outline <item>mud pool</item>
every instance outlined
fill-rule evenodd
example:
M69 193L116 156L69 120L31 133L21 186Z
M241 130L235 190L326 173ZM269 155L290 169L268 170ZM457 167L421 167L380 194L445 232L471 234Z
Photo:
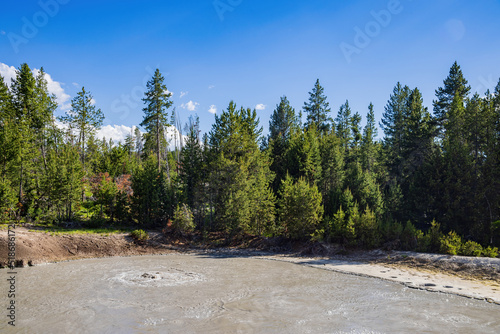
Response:
M239 333L411 333L419 332L452 333L500 333L500 306L453 295L409 289L397 283L333 272L290 263L251 258L204 255L187 255L174 254L162 256L146 256L82 260L17 269L17 325L14 332L5 319L0 324L0 332L33 333ZM1 291L6 291L6 282L2 281Z

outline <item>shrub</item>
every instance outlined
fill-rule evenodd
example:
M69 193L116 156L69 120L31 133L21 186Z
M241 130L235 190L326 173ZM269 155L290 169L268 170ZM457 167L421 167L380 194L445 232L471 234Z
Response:
M319 226L323 215L322 197L316 185L311 186L305 178L300 178L295 183L288 174L286 179L282 181L280 192L281 198L279 206L280 221L284 226L288 235L293 239L309 238Z
M389 218L390 219L385 220L381 222L379 228L384 242L397 242L399 243L403 230L403 228L402 224Z
M374 213L367 206L365 211L356 221L354 226L356 233L359 245L363 247L368 249L377 247L380 242L380 237L377 224L376 218Z
M495 247L488 246L488 248L483 249L483 256L485 257L489 257L494 258L498 257L498 249L499 248Z
M130 236L135 240L139 242L144 242L149 239L149 237L148 233L141 229L139 230L135 230L130 233Z
M178 205L174 213L172 225L175 233L181 233L179 234L189 233L193 231L195 227L193 216L193 214L188 205L184 204L181 206Z
M417 235L417 230L414 226L409 220L401 234L401 246L403 250L415 250L417 247L418 242Z
M415 250L419 252L430 252L431 247L430 246L430 238L421 231L422 230L417 229L416 232L417 246Z
M467 256L474 256L478 257L482 255L483 249L481 245L476 242L472 241L467 241L467 242L463 244L461 250L460 254Z
M442 237L440 241L440 252L445 254L456 255L458 254L461 249L462 244L462 240L460 236L455 232L454 231L450 231L447 235Z
M429 247L429 251L435 252L439 252L441 248L441 241L444 237L443 234L440 229L440 224L433 220L431 224L431 228L427 232L426 236L428 239Z
M341 206L338 212L334 215L333 222L333 234L336 239L340 242L344 244L348 244L353 243L356 236L355 231L354 225L352 219L347 219L346 215Z

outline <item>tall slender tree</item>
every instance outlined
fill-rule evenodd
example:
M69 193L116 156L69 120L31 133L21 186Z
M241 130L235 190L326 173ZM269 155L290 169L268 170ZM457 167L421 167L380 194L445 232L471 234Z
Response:
M376 146L375 139L377 136L377 129L375 119L374 111L374 107L372 103L370 103L368 109L366 125L363 131L362 141L361 148L361 156L362 166L364 170L373 171L375 163L376 157Z
M456 60L452 66L451 66L448 77L444 81L444 86L437 89L435 93L437 99L433 101L434 109L434 116L439 126L438 130L443 131L446 122L448 121L451 105L456 95L463 101L464 103L470 92L471 88L468 84L468 82L464 77L461 69Z
M290 141L294 133L300 130L300 126L294 109L290 105L289 101L286 97L282 97L280 102L277 106L272 115L269 124L269 130L268 143L269 153L272 158L271 169L275 174L275 178L273 182L273 189L276 195L277 194L282 181L284 179L289 168L286 159L286 153L290 146Z
M329 115L331 111L329 107L329 102L327 102L327 98L324 94L324 88L320 84L319 78L317 80L312 90L309 94L309 101L304 103L303 109L307 114L307 120L305 126L307 129L312 123L316 124L317 129L320 134L330 131L329 130L333 121Z
M149 147L153 147L153 152L157 155L158 172L161 172L161 159L162 147L165 147L165 134L166 128L170 125L168 121L168 109L172 106L173 102L170 100L171 94L164 83L164 78L157 68L153 76L147 83L147 90L143 99L145 106L143 109L145 115L140 125L144 127L147 131L146 142L145 146ZM170 183L170 174L167 169L167 176Z
M95 105L91 93L85 90L85 87L81 87L83 88L71 102L72 109L66 113L66 115L59 118L59 120L68 125L69 129L77 132L77 142L80 148L80 158L85 171L85 159L86 147L87 141L96 130L100 129L103 123L104 115L101 109L97 109Z

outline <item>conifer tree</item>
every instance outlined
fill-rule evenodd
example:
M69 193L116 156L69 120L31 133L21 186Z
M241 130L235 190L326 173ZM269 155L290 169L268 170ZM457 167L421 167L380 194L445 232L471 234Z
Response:
M362 141L361 148L361 156L362 166L364 170L374 171L376 159L377 150L377 146L375 142L375 138L377 137L377 129L375 119L374 111L374 107L371 102L368 108L369 110L366 117L367 119L366 125L363 131Z
M286 97L282 97L280 102L277 106L272 115L269 124L269 130L268 143L269 153L272 158L270 169L276 174L273 183L273 189L276 195L281 184L281 180L284 179L289 168L286 159L286 153L290 146L290 142L293 134L300 130L300 126L294 109L290 105L288 100Z
M405 127L405 116L407 113L407 101L411 91L408 86L403 86L398 82L394 88L386 107L380 124L385 134L384 141L384 146L387 153L387 160L388 166L393 175L397 175L397 170L400 163L403 149L403 134Z
M314 123L316 126L319 134L322 134L326 132L330 129L332 121L329 115L330 111L329 104L326 100L328 98L324 94L324 88L320 84L319 79L318 78L313 89L309 94L309 102L305 102L303 109L307 114L307 120L305 126L306 129Z
M311 185L305 178L300 178L295 182L289 175L282 182L282 186L280 191L279 212L280 221L284 229L286 235L294 239L298 239L309 238L316 230L321 222L323 214L322 198L321 194L318 190L316 185Z
M471 88L468 84L468 82L464 77L461 69L456 60L452 66L451 66L448 77L444 81L444 86L437 89L435 93L437 100L433 100L434 110L434 115L441 130L442 131L445 124L448 121L451 105L456 95L463 103L468 96Z
M335 120L336 128L336 133L338 137L339 137L341 141L345 151L347 152L351 146L353 141L352 128L352 111L347 100L340 108L337 116Z
M199 210L201 202L203 198L203 178L204 170L203 151L201 145L201 139L199 136L199 120L197 117L195 121L190 123L187 127L187 140L181 152L181 162L180 177L183 184L185 197L187 204L193 209L195 217L199 219L200 215Z
M68 125L68 128L77 132L77 142L80 149L80 157L84 170L86 167L86 145L89 138L93 135L96 130L100 129L103 123L104 115L101 109L97 109L94 103L92 95L82 87L82 89L71 102L71 110L67 112L65 116L60 117L59 120Z
M286 154L287 160L288 172L292 178L297 179L302 177L312 184L316 184L319 180L321 176L321 160L319 143L318 132L316 126L313 122L309 128L297 132L291 137L290 146Z
M143 99L143 100L146 105L143 109L145 115L141 124L146 129L147 133L145 146L150 148L156 155L158 173L161 171L161 164L162 148L166 147L165 138L165 131L170 124L168 122L168 109L172 106L173 102L169 100L172 95L167 89L166 85L164 83L164 78L157 68L152 78L147 82L147 90ZM167 171L167 175L170 183L169 169Z
M344 158L345 152L340 140L332 130L321 138L319 147L321 160L321 176L319 184L319 188L322 194L324 203L325 215L332 217L337 211L340 206L340 196L343 190L343 186L345 181L345 160Z

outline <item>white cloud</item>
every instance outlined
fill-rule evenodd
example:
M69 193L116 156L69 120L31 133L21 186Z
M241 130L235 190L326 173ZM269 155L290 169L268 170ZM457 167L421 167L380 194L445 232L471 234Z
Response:
M45 80L47 81L47 85L48 91L56 96L57 101L59 105L62 110L68 110L71 108L71 104L69 103L70 99L70 95L66 94L60 82L54 81L48 73L45 73ZM38 75L39 71L38 69L34 69L33 72L36 75Z
M66 94L63 88L61 83L53 80L49 73L45 73L45 79L47 82L47 86L49 93L54 94L61 109L63 110L67 110L71 108L70 102L70 95ZM11 79L16 78L16 68L12 66L9 66L3 63L0 63L0 75L4 76L4 80L10 87ZM33 69L33 73L35 76L39 74L39 69Z
M172 92L167 89L165 91L166 94L171 94L172 97L174 94L174 92Z
M213 114L216 114L217 113L217 109L215 105L211 105L208 111L209 112Z
M255 109L260 111L265 110L266 106L267 105L261 104L257 104L255 108Z
M189 103L183 104L182 103L181 108L186 109L190 111L195 111L196 109L199 105L199 103L191 101L187 102Z
M210 85L209 84L208 89L212 89L216 87L214 85Z
M112 139L117 145L119 141L120 142L124 143L126 136L130 134L134 127L130 127L123 125L108 125L101 127L101 129L97 131L96 136L100 139L106 138L106 140Z
M180 97L181 98L187 95L189 93L187 92L182 92L181 90Z
M74 83L73 81L72 85L78 88L79 87L81 86L77 83L75 81Z
M135 126L130 127L123 125L106 125L96 132L96 137L102 140L104 137L108 142L110 138L114 143L116 145L121 142L123 144L127 136L135 132ZM175 145L174 134L178 135L177 136L177 143L179 146L179 132L177 128L173 126L168 126L166 137L169 143L170 149L174 149ZM187 139L187 136L183 135L184 143Z
M14 79L16 76L16 68L13 66L9 66L3 63L0 63L0 75L4 78L4 82L9 86L11 85L11 79Z
M96 103L95 99L93 97L90 102L90 103L93 107Z

